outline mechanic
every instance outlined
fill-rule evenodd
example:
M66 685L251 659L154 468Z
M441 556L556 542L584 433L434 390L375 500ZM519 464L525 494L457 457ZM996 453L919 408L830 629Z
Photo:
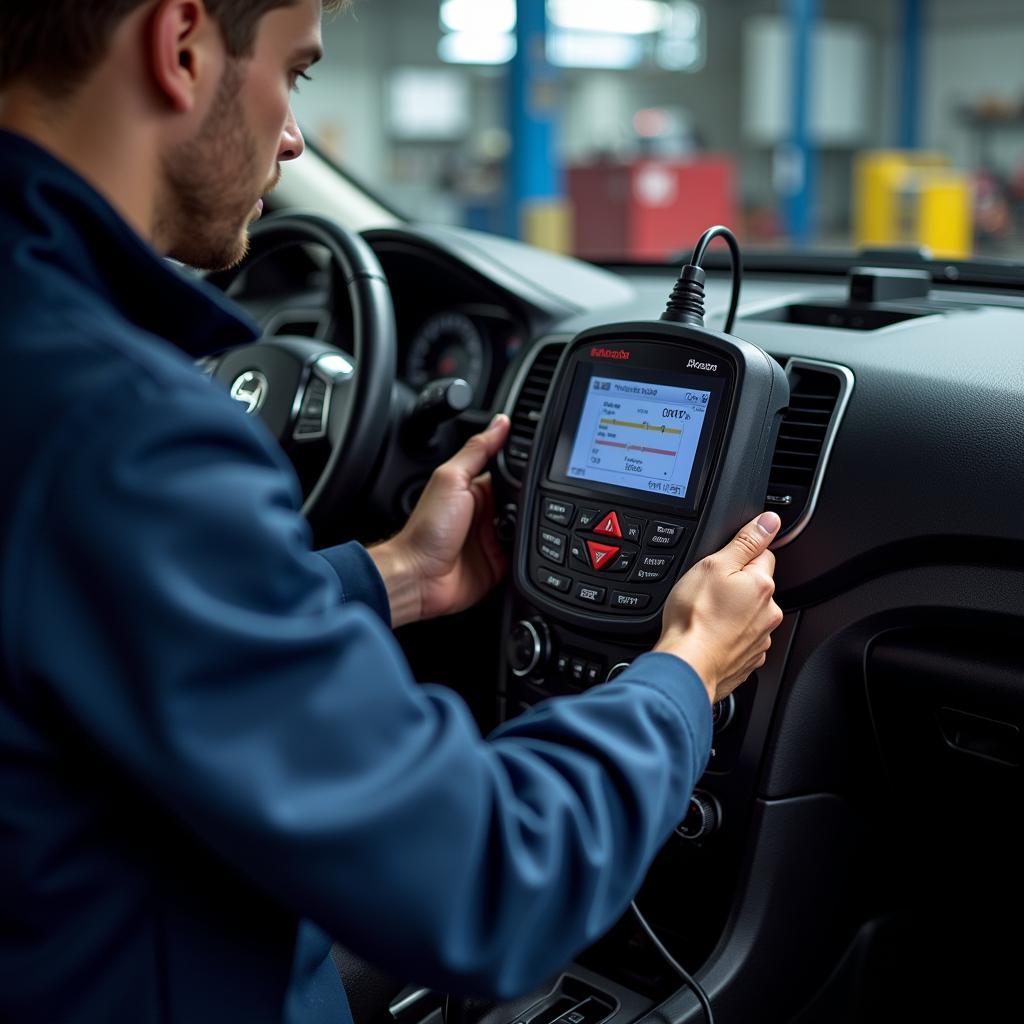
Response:
M321 54L319 0L7 0L0 6L0 478L0 759L0 1018L6 1022L339 1022L350 1013L329 953L331 937L394 974L439 988L506 998L540 983L615 923L683 811L710 752L711 706L760 666L781 613L773 601L771 540L780 521L767 513L676 585L658 644L612 684L580 696L550 701L482 739L466 707L450 690L415 684L389 626L466 609L500 579L506 565L492 532L487 464L508 437L503 416L437 470L403 531L369 551L355 543L313 553L294 472L270 434L194 368L194 358L255 340L256 329L216 290L186 279L164 256L206 269L239 261L263 194L304 145L289 108L289 92Z

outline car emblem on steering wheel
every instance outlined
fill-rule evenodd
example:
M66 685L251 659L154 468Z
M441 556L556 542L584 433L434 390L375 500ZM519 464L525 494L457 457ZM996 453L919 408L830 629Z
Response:
M269 389L269 382L265 375L258 371L248 371L237 378L232 385L229 393L231 398L245 405L247 414L255 414L262 407Z

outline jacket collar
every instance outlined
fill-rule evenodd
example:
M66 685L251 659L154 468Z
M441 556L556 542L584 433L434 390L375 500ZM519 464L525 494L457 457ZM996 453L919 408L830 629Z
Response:
M83 178L38 145L21 136L0 130L0 218L17 222L21 239L28 238L30 259L61 270L104 298L138 328L166 339L194 358L253 341L260 332L222 293L160 257Z

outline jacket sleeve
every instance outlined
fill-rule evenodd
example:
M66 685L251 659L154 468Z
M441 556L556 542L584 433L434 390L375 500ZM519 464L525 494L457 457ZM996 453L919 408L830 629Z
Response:
M694 671L670 655L644 655L614 683L581 696L552 700L483 739L464 703L444 687L417 686L378 609L343 598L335 565L311 551L296 484L274 443L226 399L199 389L157 390L140 381L96 418L69 423L40 471L47 483L21 518L21 602L15 677L22 686L43 687L115 766L211 848L282 902L370 960L415 982L500 997L521 993L544 980L616 922L659 848L679 820L710 750L708 699ZM491 686L496 665L481 665L481 686Z
M340 596L343 601L358 601L373 609L387 626L391 625L390 603L386 589L377 567L365 548L357 542L350 542L316 552L329 564L336 575L340 589Z

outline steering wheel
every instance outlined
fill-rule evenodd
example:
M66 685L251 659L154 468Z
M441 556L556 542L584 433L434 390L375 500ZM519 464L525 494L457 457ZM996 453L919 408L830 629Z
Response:
M314 244L327 251L332 340L341 336L351 308L351 354L328 342L302 337L269 336L214 358L211 373L250 414L259 415L294 462L314 460L315 481L304 502L303 512L315 530L319 526L336 531L370 477L388 433L391 397L397 369L395 316L389 286L378 259L362 238L317 213L288 213L257 222L251 229L249 254L239 266L208 275L206 280L225 291L246 271L271 254L289 246Z

